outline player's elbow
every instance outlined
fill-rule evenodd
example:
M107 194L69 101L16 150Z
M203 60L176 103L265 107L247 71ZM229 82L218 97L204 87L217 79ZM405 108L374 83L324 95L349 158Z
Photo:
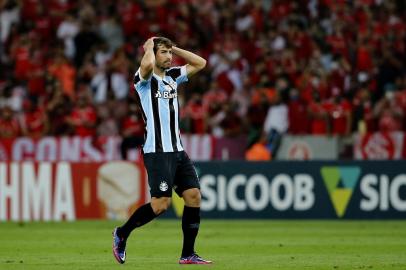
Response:
M207 61L203 58L202 57L198 64L198 66L197 66L199 70L201 70L206 67Z
M200 59L199 60L199 61L193 64L193 66L195 70L195 72L197 72L205 68L206 64L206 60L202 58Z

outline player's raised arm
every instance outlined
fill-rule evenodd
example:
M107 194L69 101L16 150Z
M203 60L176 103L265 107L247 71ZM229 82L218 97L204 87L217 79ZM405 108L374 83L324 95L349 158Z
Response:
M172 49L173 54L174 54L184 59L187 63L186 68L187 74L189 78L201 70L206 66L206 60L203 58L193 53L183 49L173 46Z
M145 42L143 46L144 50L144 55L141 61L140 68L141 77L145 79L150 77L151 74L153 70L155 63L155 56L153 48L154 48L154 43L153 41L154 37L150 38Z

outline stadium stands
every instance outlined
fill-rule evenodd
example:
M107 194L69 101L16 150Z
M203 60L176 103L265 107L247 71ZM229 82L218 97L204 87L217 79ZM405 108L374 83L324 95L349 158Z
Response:
M0 138L13 138L21 136L41 137L47 135L107 136L120 134L131 125L138 129L141 118L134 116L133 121L125 121L130 107L135 101L131 80L142 55L142 44L148 37L158 35L172 38L177 45L197 52L207 58L209 64L204 73L191 80L182 94L182 127L184 133L200 134L209 133L219 137L236 137L247 134L248 140L247 147L265 138L270 149L277 146L279 137L285 133L347 136L355 132L406 130L406 3L401 0L356 0L352 1L310 0L291 1L285 0L258 1L254 0L155 0L151 1L113 0L72 1L58 0L0 0L0 109ZM183 64L176 58L174 64ZM282 121L287 127L279 127Z

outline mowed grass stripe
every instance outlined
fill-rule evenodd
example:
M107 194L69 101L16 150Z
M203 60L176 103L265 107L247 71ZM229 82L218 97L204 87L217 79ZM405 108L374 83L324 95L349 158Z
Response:
M406 221L301 221L241 220L203 220L197 243L197 250L201 256L214 260L215 264L209 269L228 269L232 270L247 269L398 269L406 269ZM0 223L0 269L95 269L99 270L124 268L131 269L146 269L150 270L179 269L204 266L181 266L177 264L182 243L182 234L179 220L165 220L159 219L132 233L127 246L127 263L122 266L115 262L111 253L111 230L121 222L103 221L89 221L54 223Z

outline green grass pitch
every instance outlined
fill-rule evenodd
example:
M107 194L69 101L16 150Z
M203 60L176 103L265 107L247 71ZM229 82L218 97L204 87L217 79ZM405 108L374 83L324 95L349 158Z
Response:
M127 244L127 262L121 266L114 260L111 249L112 240L111 231L120 222L104 221L85 221L69 223L0 223L0 269L10 270L15 269L71 269L143 269L152 270L209 268L213 270L218 269L242 270L279 269L375 269L379 270L390 269L406 269L406 221L281 221L259 220L252 221L234 220L225 221L203 220L197 242L197 251L203 257L214 260L214 265L208 266L183 266L177 264L182 242L180 220L167 220L159 219L133 232Z

